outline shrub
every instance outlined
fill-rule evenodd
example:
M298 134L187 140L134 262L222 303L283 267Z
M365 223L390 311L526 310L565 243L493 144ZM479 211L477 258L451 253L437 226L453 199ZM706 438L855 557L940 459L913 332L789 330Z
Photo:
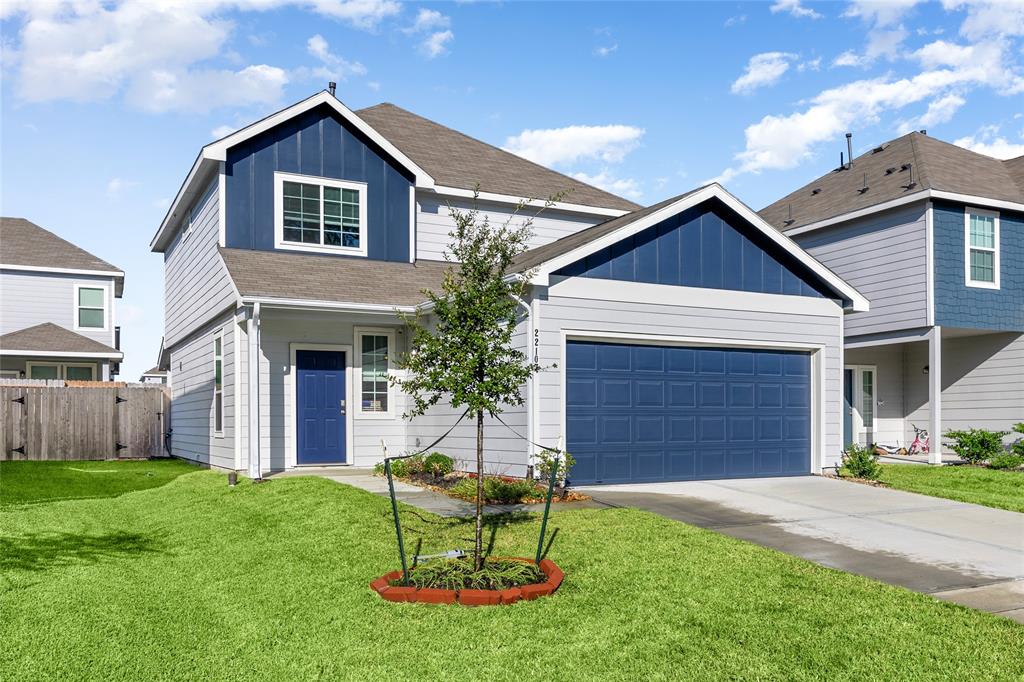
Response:
M1020 437L1011 445L1011 451L1016 455L1024 457L1024 437ZM1012 428L1013 432L1017 433L1024 434L1024 423L1017 423Z
M423 464L424 471L436 477L446 476L454 471L454 462L450 457L438 452L434 452L425 458Z
M424 469L424 455L419 454L400 461L406 462L408 468L408 472L407 476L409 476L423 473Z
M881 466L878 462L878 457L874 451L874 446L864 447L853 444L843 453L840 474L846 476L870 480L877 480L881 473Z
M394 478L407 478L411 473L411 471L408 459L399 459L391 462L391 471Z
M555 464L557 455L558 469L555 479L559 482L564 482L575 463L575 459L568 452L559 454L550 450L545 450L538 454L537 469L543 480L547 481Z
M530 481L522 479L503 480L495 477L486 477L484 481L484 501L488 503L507 504L519 503L525 498L535 497L538 493L536 485ZM475 478L466 477L457 482L448 492L453 496L469 500L475 500L477 483Z
M379 462L374 465L373 470L374 475L381 476L385 474L384 466L384 462Z
M973 428L965 431L949 431L945 434L946 438L952 439L952 443L947 443L959 457L973 464L979 464L1003 452L1002 438L1008 432L999 432Z
M472 589L500 590L543 582L546 578L536 565L532 563L507 559L488 559L484 561L482 570L475 571L472 562L467 559L437 559L413 568L409 575L411 584L418 588L432 588L457 590ZM402 584L402 578L390 581L392 585Z
M1024 455L1013 453L1004 453L990 458L988 465L989 468L994 469L1006 470L1019 468L1024 462Z

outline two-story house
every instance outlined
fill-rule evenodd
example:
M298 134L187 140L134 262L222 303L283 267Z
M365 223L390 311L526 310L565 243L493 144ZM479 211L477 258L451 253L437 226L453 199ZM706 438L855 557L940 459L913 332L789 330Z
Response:
M941 461L934 434L971 427L1005 430L1024 419L1024 157L1002 161L940 141L922 132L914 132L878 146L761 210L760 215L869 297L872 310L845 320L844 442L908 443L914 438L913 426L927 428L932 435L931 462Z
M644 481L807 474L835 464L841 447L842 328L845 312L867 309L864 297L716 184L643 208L387 103L353 112L326 90L203 147L151 243L164 256L166 279L165 351L172 376L173 454L252 475L307 465L374 464L385 455L427 446L457 422L460 413L443 404L411 422L403 419L407 398L389 382L409 336L398 313L428 312L422 289L438 290L449 264L445 259L453 223L447 207L478 208L493 221L505 221L522 200L570 192L536 218L532 247L516 262L516 272L530 282L515 342L546 368L523 387L525 402L486 426L488 468L522 476L537 453L529 443L566 444L577 460L576 482ZM474 429L463 423L436 447L466 464L473 461Z
M124 273L116 267L25 219L0 217L0 378L87 380L110 380L117 372L117 366L123 355L119 349L118 328L115 323L115 299L122 297Z

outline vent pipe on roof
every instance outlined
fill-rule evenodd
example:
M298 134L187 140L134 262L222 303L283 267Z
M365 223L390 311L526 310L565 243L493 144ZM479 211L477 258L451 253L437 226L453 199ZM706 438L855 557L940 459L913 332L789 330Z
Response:
M847 167L848 169L852 168L853 164L852 143L852 133L848 132L846 134L847 147L848 163Z
M336 82L332 81L328 83L328 90L331 96L335 96L336 90Z

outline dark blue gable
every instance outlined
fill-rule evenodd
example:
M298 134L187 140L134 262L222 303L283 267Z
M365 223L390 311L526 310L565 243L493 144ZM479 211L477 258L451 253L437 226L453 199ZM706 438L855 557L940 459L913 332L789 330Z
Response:
M806 268L744 220L716 202L709 202L680 213L558 271L556 275L573 276L695 287L834 298Z
M324 105L304 113L229 150L226 163L225 203L226 215L225 243L228 247L274 250L274 172L279 171L367 183L367 255L370 259L408 262L410 255L410 207L409 192L414 180L407 172L360 132L346 122L330 107Z

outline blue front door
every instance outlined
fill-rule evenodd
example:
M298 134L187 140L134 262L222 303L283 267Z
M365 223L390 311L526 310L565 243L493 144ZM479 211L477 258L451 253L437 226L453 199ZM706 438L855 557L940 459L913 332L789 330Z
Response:
M566 350L566 395L567 449L577 461L569 477L573 483L615 483L805 475L811 472L811 396L810 357L808 353L730 348L696 348L569 341Z
M297 464L337 464L346 462L346 365L344 352L331 351L296 350L296 402Z

